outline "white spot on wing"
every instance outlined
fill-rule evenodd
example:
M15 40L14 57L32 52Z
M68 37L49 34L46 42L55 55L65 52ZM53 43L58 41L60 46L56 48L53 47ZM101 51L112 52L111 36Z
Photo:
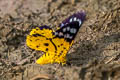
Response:
M67 31L71 30L70 29L70 27L67 27Z
M55 32L55 35L58 35L58 32Z
M71 18L69 22L72 22L72 18Z
M62 27L65 25L62 23L61 26Z
M72 39L73 37L74 36L70 36L69 39Z
M78 19L75 17L74 20L75 21Z
M79 20L79 26L80 26L82 22L81 21L79 18L78 22Z
M71 35L67 34L66 33L65 38L69 38L70 36Z
M63 36L63 33L61 32L59 32L59 36Z
M66 32L66 28L63 28L63 32Z
M78 31L74 28L71 28L70 31L70 33L74 33L74 34Z

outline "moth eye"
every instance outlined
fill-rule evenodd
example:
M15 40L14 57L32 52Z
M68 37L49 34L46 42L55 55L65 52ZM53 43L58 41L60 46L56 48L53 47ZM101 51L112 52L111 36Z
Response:
M75 17L74 20L75 21L78 19Z

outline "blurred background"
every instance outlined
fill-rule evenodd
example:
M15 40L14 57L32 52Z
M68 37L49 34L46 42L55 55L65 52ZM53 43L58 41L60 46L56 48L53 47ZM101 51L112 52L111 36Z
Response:
M0 80L109 80L107 79L116 80L120 80L120 25L120 0L0 0ZM27 47L25 42L27 34L28 35L30 31L30 30L36 26L47 25L56 30L59 24L65 19L69 16L81 10L85 11L86 13L86 19L83 24L76 37L73 45L68 53L67 58L67 64L63 66L59 64L55 64L39 65L35 64L35 60L39 58L43 53L43 52L33 50Z

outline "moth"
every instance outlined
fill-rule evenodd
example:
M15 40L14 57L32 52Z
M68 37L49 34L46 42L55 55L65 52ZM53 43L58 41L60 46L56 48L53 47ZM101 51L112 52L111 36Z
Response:
M45 52L36 62L38 64L47 64L60 63L65 64L66 62L66 55L73 43L76 35L84 20L85 20L85 16L86 16L85 12L81 11L76 13L75 13L66 19L60 24L59 25L59 29L58 29L55 31L53 31L50 27L45 25L46 26L37 27L31 30L30 34L28 36L27 34L26 42L27 46L33 49Z

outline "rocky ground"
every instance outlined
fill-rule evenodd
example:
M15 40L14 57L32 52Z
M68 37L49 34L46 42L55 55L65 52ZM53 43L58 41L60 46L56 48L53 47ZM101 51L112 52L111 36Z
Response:
M120 1L118 0L0 0L0 80L120 80L120 26ZM70 63L63 66L59 64L52 64L42 65L35 64L35 60L40 56L40 52L32 50L26 46L25 39L26 41L26 37L29 33L32 28L37 25L48 25L52 27L50 28L56 29L58 24L60 23L66 18L72 14L83 9L86 13L86 19L75 39L75 41L67 56L67 62Z

